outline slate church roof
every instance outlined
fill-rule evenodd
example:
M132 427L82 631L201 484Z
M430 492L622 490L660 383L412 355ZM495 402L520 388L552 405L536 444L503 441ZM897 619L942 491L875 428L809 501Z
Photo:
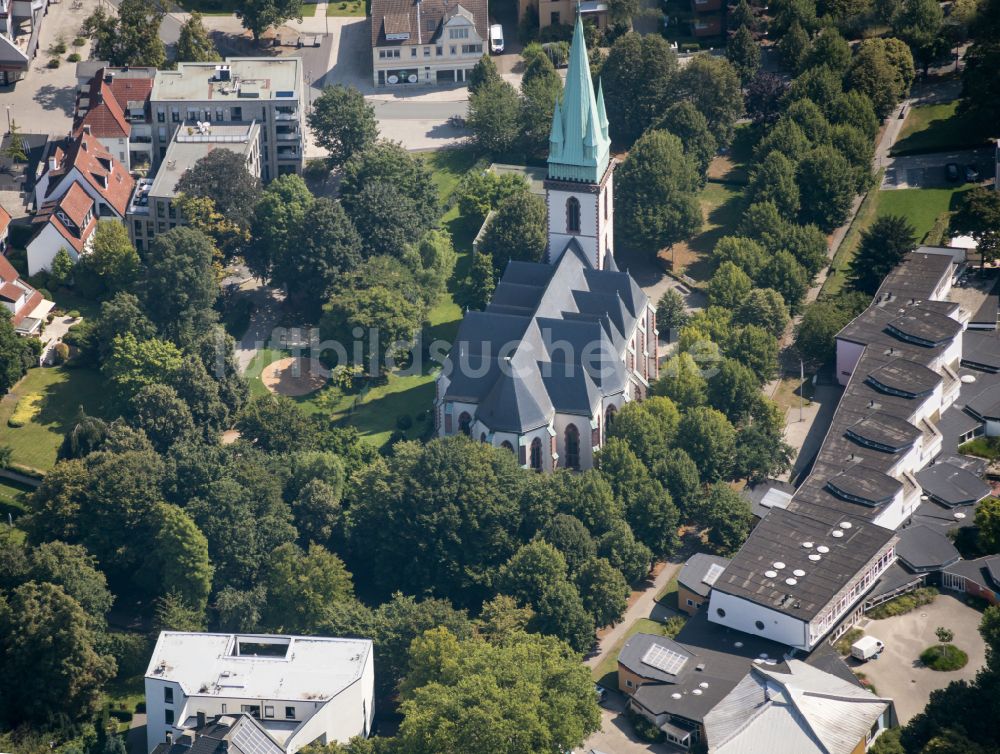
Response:
M574 239L555 264L510 261L486 311L466 313L444 369L449 381L443 399L477 404L476 417L495 431L522 433L547 425L556 412L592 417L602 397L623 393L628 378L623 356L638 318L644 316L649 299L628 274L612 269L594 270Z

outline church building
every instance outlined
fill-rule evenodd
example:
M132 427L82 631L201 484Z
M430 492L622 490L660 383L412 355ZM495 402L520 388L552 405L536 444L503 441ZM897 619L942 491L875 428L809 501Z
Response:
M602 87L593 88L581 19L577 17L563 97L554 112L545 187L548 216L548 246L543 263L510 261L485 312L467 312L436 384L435 419L439 435L464 434L515 453L521 465L540 471L590 468L616 412L627 402L645 398L658 370L655 307L627 272L618 271L613 254L613 178L616 162L612 157Z

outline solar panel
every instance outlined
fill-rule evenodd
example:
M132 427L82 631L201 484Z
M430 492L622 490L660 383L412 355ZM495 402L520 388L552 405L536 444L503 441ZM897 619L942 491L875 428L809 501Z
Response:
M706 574L701 581L710 586L714 585L719 576L724 572L724 567L718 564L711 564Z
M647 651L642 658L642 662L671 675L675 675L682 669L688 658L684 655L678 653L659 645L653 645Z
M245 754L282 754L282 750L256 725L252 721L244 719L232 736L232 743Z

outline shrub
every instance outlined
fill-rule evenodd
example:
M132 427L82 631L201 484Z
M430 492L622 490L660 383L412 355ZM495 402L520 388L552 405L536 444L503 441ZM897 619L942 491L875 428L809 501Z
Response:
M60 364L64 364L68 361L70 353L69 345L61 342L56 344L53 350L53 362L58 365Z
M659 742L665 738L664 734L657 726L642 715L634 712L628 708L628 717L636 733L640 739L650 742Z
M60 59L58 57L50 58L46 65L47 68L54 69L59 68L61 63Z
M52 55L60 55L65 53L67 49L66 42L62 37L59 37L52 45L49 50Z
M856 628L852 628L842 636L834 643L834 647L838 653L845 656L850 654L851 646L861 638L864 634L863 630Z
M408 414L404 414L396 417L395 423L397 428L403 431L409 430L413 425L413 418Z
M935 631L937 637L940 642L945 643L951 642L954 638L954 632L946 627L937 627Z
M67 61L75 63L80 61L81 57L79 53L73 52L67 56Z
M131 721L133 714L131 711L119 708L112 708L108 710L109 716L121 722L127 723Z
M958 449L959 453L966 455L971 455L984 458L988 460L995 460L1000 459L1000 445L995 438L979 437L961 445Z
M307 161L303 171L304 177L309 180L318 180L323 179L330 173L330 169L325 159L321 158L312 158Z
M928 648L920 654L920 661L929 668L936 671L952 671L964 667L968 661L968 657L965 652L951 644L939 644Z
M669 618L664 624L662 630L663 635L669 638L674 639L680 633L687 621L685 617L678 615Z
M86 38L77 36L79 37L75 37L72 43L74 47L83 47L86 43Z
M41 410L40 403L42 399L42 393L31 393L22 397L18 402L8 421L9 426L16 428L21 427L33 420Z
M882 619L905 614L921 606L932 603L939 591L932 587L918 589L911 593L899 596L876 607L866 613L869 618L876 619Z
M79 310L74 309L67 312L66 316L75 319L77 319L81 317Z

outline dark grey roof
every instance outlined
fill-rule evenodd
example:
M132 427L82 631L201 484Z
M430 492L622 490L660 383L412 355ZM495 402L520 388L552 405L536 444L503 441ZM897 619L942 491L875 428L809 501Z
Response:
M697 553L688 559L677 576L678 583L684 586L689 590L701 596L708 596L712 585L721 573L711 567L718 566L724 570L729 563L729 559L719 556L703 553ZM714 574L709 583L704 580L710 571Z
M691 617L673 643L665 637L638 634L634 637L647 636L638 646L647 648L652 643L670 643L665 646L678 649L691 656L682 671L672 682L656 681L642 685L634 694L634 699L655 714L668 713L698 723L746 674L755 662L763 662L762 656L766 657L767 667L785 670L784 655L789 649L785 646L709 622L703 612ZM680 694L679 700L674 698L673 694Z
M1000 277L996 277L993 285L989 292L984 298L981 304L970 320L970 324L986 325L995 328L998 321L998 313L1000 313Z
M988 387L966 403L966 410L971 413L973 417L983 420L991 419L994 420L1000 420L1000 384L995 384Z
M881 392L892 391L905 394L908 398L929 394L942 380L941 376L924 365L907 359L897 358L871 371L867 378L869 383Z
M848 437L870 447L883 448L888 452L896 452L911 447L921 435L921 431L908 422L883 411L874 411L846 429Z
M929 499L920 504L912 514L911 519L913 523L929 526L944 532L955 529L974 525L975 505L950 507L949 508Z
M743 488L742 494L750 503L753 514L758 518L763 518L773 507L786 508L796 489L793 485L780 480L768 479Z
M914 474L925 494L936 501L949 506L972 505L990 494L990 487L975 473L952 463L945 461L940 461Z
M894 536L893 532L856 516L830 515L830 511L818 506L802 506L794 510L774 509L760 522L714 586L715 590L748 599L803 621L811 620L862 567L872 559ZM805 571L805 576L794 577L794 570ZM784 568L776 569L775 562L784 563ZM820 555L819 545L829 549ZM819 555L819 560L810 560L809 555ZM838 538L832 534L836 531L843 532ZM849 528L841 527L842 523L850 524ZM795 584L786 583L791 577Z
M962 329L962 324L948 316L936 312L924 306L918 305L908 309L906 313L890 321L887 326L890 333L909 342L928 347L938 346L954 338Z
M574 238L556 264L509 263L486 311L466 313L444 368L447 381L443 399L476 404L476 417L494 431L521 433L547 425L556 412L591 417L602 398L623 393L628 378L623 357L638 317L643 316L649 300L628 274L610 270L594 271Z
M963 344L962 365L981 370L991 372L1000 371L1000 339L995 331L988 332L977 330L967 330L963 336Z
M901 531L899 540L895 547L896 554L900 561L914 572L936 571L958 560L961 556L949 539L941 532L923 525L913 525Z
M865 505L876 506L889 503L898 492L902 489L903 485L899 480L863 465L858 464L828 479L827 485L834 494L851 502L857 502Z
M950 255L929 253L922 253L919 249L906 257L903 262L892 270L883 281L876 295L876 301L886 301L895 303L929 298L947 277L952 275L955 262Z
M868 599L891 593L903 587L922 582L925 577L921 574L913 574L905 568L897 561L889 566L876 583L873 589L868 595Z
M688 665L692 655L676 642L668 637L642 633L637 633L627 640L619 655L618 662L632 672L647 679L671 683L675 683L690 669ZM642 661L648 651L655 646L663 648L685 658L684 662L677 673L669 673Z
M944 568L945 573L960 575L992 591L1000 591L1000 555L993 555L973 560L960 560Z

